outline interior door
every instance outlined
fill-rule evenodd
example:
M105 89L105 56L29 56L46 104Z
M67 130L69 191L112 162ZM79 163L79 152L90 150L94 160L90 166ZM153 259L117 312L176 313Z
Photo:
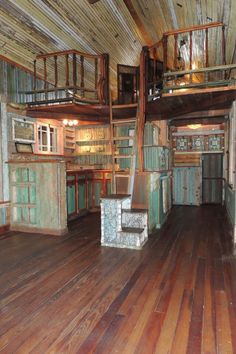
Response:
M173 204L180 205L201 205L201 179L202 181L201 172L201 167L179 167L173 169Z
M138 67L134 66L122 65L118 64L117 69L117 73L118 81L117 79L118 87L118 103L121 104L126 104L135 103L137 102L138 82Z
M202 154L202 192L203 190L202 199L202 204L218 204L222 203L223 176L223 155L219 153L213 153L209 154Z

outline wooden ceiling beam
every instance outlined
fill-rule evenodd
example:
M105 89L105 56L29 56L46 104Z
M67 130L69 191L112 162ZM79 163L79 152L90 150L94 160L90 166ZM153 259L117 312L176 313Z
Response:
M222 117L229 114L230 109L228 108L225 108L221 109L217 109L205 110L201 111L193 112L175 117L174 119L188 119L203 118L218 117Z
M146 30L143 23L135 9L133 5L131 0L123 0L129 12L135 23L144 43L149 46L153 45L153 41Z
M210 117L208 118L203 118L181 119L174 119L170 121L169 125L172 126L178 127L181 126L185 126L191 124L200 124L204 125L217 124L221 124L225 122L225 117Z
M48 119L62 120L65 119L72 120L85 121L90 123L88 124L98 123L102 123L107 122L110 120L109 119L104 117L98 116L93 116L91 117L83 115L77 114L60 113L50 112L30 111L26 111L25 114L33 118Z

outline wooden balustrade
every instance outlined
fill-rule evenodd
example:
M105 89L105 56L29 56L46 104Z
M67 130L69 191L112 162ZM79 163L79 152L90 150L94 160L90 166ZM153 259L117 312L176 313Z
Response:
M108 73L109 58L107 54L97 55L82 53L76 50L66 50L68 51L57 52L38 55L34 63L34 71L33 90L25 92L25 94L30 96L31 100L30 104L38 104L42 102L48 103L56 101L62 102L74 99L84 101L89 103L108 104L109 99L108 94L108 84L109 80ZM39 76L42 80L38 80Z
M229 68L219 68L215 71L212 67L209 71L204 72L204 68L209 68L209 50L210 30L221 26L222 43L221 58L221 63L224 67L226 63L225 25L221 22L212 22L212 23L201 25L170 31L164 33L161 40L151 46L147 47L147 52L148 72L145 76L147 81L146 84L149 97L150 96L154 96L165 87L168 79L177 79L185 76L186 86L192 87L196 86L200 87L215 85L219 84L220 85L224 84L223 80L225 80L229 77ZM204 45L204 59L201 70L192 70L194 67L194 49L196 46L194 35L195 31L201 31L202 33L201 37ZM184 37L180 35L184 35L187 39L188 44L185 48L187 59L187 63L185 63L184 59L180 54L181 45L185 45L187 43L180 44ZM170 51L170 45L172 39L174 48ZM162 69L162 73L158 72L158 66ZM202 73L197 79L196 73ZM170 86L179 86L176 82ZM144 76L142 70L140 73L140 77ZM168 72L171 75L163 75ZM175 72L173 76L172 70ZM218 80L220 76L222 80ZM185 83L181 82L181 86Z

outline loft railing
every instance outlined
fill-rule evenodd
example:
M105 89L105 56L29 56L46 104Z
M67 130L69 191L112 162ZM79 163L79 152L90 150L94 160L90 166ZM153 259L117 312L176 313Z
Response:
M163 74L163 88L162 92L169 92L174 90L194 88L207 88L212 87L227 86L236 84L236 79L232 78L230 80L229 76L229 72L236 69L236 64L232 64L230 65L225 65L203 68L196 69L192 70L185 70L181 71L169 72ZM198 82L194 81L194 76L202 79ZM217 79L215 78L217 73Z
M66 50L68 51L57 52L38 55L34 62L33 86L31 91L24 92L27 98L27 103L33 105L56 103L60 103L75 100L92 104L108 104L109 58L107 54L97 55L82 53L76 50Z
M144 83L146 92L149 99L159 94L168 90L174 90L186 88L219 86L232 84L235 80L230 80L230 72L235 69L234 65L230 66L226 66L225 25L221 22L213 22L208 24L190 27L182 29L170 31L164 33L162 39L153 45L148 47L144 47L142 52L141 57L145 57L144 64L141 68L140 77L146 78ZM209 42L217 39L221 44L221 48L216 46L218 62L216 66L212 66L209 54L209 46Z

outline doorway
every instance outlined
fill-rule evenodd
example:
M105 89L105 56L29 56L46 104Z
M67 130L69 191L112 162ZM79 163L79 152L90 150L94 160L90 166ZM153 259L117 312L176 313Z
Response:
M135 66L122 65L118 64L117 66L118 88L118 103L121 104L130 104L135 103L137 102L138 86L138 76L139 68Z
M223 176L223 154L219 153L210 153L208 154L203 154L202 157L202 204L222 204Z

